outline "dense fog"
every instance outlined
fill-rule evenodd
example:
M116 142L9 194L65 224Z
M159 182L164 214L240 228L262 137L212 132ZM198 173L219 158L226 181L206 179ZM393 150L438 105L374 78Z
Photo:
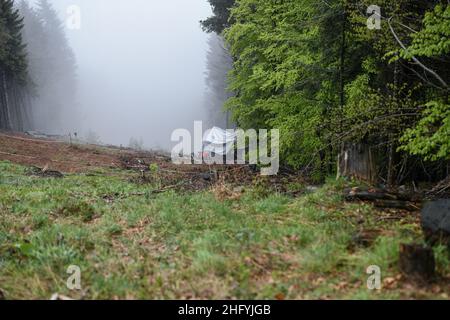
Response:
M66 103L71 109L75 108L77 112L64 112L60 126L46 126L59 133L77 132L81 136L97 139L104 143L128 146L132 139L139 144L141 140L146 148L160 148L167 149L171 146L170 137L173 130L179 128L192 129L194 120L204 120L205 126L224 125L225 116L220 110L217 116L217 108L221 109L221 102L214 101L207 89L207 57L211 44L210 38L215 36L204 33L198 22L212 14L207 0L176 0L160 1L138 0L52 0L51 2L65 24L66 35L75 55L77 67L77 94ZM73 24L74 11L72 5L80 7L80 28L68 28L67 21Z

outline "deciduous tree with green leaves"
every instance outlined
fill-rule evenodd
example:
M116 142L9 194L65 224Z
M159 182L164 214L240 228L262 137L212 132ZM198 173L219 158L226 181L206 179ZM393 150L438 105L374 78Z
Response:
M417 75L432 88L430 96L433 100L426 103L422 113L423 117L415 127L407 130L401 140L404 144L401 149L422 157L426 159L435 161L441 159L450 160L450 105L448 99L450 88L448 83L450 61L449 57L450 51L450 5L440 5L435 6L433 11L427 13L423 19L424 28L412 35L412 44L408 47L404 47L400 54L401 57L418 65ZM424 65L431 61L432 67ZM423 63L418 59L425 59L427 60ZM439 68L433 68L433 66L439 66Z
M376 150L381 165L379 175L389 183L401 183L417 166L426 167L425 160L445 159L446 147L417 151L417 144L422 138L432 144L442 145L448 131L437 126L444 123L447 89L444 83L448 82L448 5L445 1L387 0L340 0L336 1L288 0L281 1L265 0L237 0L232 9L224 35L234 59L229 88L235 94L226 104L238 125L244 128L280 128L282 156L286 163L296 168L306 169L319 178L333 171L333 163L343 143L363 143ZM372 4L381 7L381 29L372 29L367 27L368 9ZM433 120L434 131L423 131L424 124L429 126ZM439 156L426 156L426 152L438 152ZM441 70L433 75L433 70Z

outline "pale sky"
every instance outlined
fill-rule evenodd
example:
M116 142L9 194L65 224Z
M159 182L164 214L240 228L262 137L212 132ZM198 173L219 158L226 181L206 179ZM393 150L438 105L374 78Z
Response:
M202 32L199 21L211 15L211 8L206 0L51 0L62 17L67 17L67 8L71 5L78 5L81 10L81 30L67 30L68 37L76 55L79 68L79 101L82 111L82 126L74 129L84 133L91 128L100 136L103 142L127 145L131 136L144 139L146 147L169 147L171 131L178 128L192 129L194 120L203 120L204 113L205 71L208 35Z

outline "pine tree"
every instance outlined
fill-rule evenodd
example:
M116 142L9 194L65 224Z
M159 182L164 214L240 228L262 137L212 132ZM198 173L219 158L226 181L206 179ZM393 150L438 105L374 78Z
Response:
M36 96L33 102L34 107L33 118L38 129L45 131L64 131L63 115L75 114L76 76L76 64L74 54L68 43L65 33L63 24L58 15L48 0L39 0L35 10L24 4L22 6L26 20L25 36L29 47L30 61L30 75L35 85Z
M24 120L26 108L23 88L25 84L27 76L27 66L26 47L22 40L23 19L20 15L18 10L14 6L14 0L0 0L0 96L0 128L21 130L24 126Z
M230 128L229 114L224 108L224 104L231 95L227 90L228 84L228 73L232 67L232 59L225 45L223 38L214 33L210 37L208 41L209 49L207 56L207 66L206 79L207 91L205 95L205 105L209 114L210 126L219 126L225 128Z
M235 5L236 0L208 0L212 8L214 15L210 17L205 20L201 21L202 28L208 32L214 32L220 35L224 29L230 26L230 9Z

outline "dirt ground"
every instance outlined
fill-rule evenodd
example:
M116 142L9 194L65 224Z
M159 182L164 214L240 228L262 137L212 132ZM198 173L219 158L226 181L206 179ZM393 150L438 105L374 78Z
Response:
M210 186L220 180L226 179L229 183L245 184L244 177L248 182L252 182L257 173L253 172L248 166L236 165L179 165L173 164L169 156L159 152L139 151L111 146L101 146L66 142L48 139L36 138L23 133L0 132L0 160L6 160L22 165L58 171L65 174L85 173L99 168L118 169L124 169L137 172L136 177L144 182L151 177L152 166L154 165L165 187L181 183L190 189L199 190Z
M48 167L48 169L60 171L64 173L76 173L83 172L90 168L103 167L118 168L122 166L120 160L121 150L115 151L108 149L99 150L97 147L84 145L72 145L64 142L33 138L25 134L19 133L10 133L0 132L0 160L6 160L23 165L29 166Z
M76 173L85 172L90 169L95 168L113 168L122 169L147 170L147 164L155 163L162 168L180 171L186 171L183 167L172 164L169 157L160 153L136 151L129 149L110 146L101 146L75 143L71 144L66 142L47 139L35 138L23 133L18 133L0 132L0 160L8 160L12 162L27 166L48 167L49 170L56 170L65 173ZM193 170L197 172L202 172L206 170L200 166L189 166L189 170Z
M54 170L66 174L85 173L99 168L118 169L123 169L137 172L136 179L143 183L152 178L152 167L156 170L163 185L167 187L178 185L193 191L204 189L221 182L239 186L258 183L279 192L290 193L286 188L287 182L297 182L300 177L290 173L282 172L275 177L262 177L256 169L248 165L178 165L171 162L170 155L154 151L141 151L111 146L102 146L68 142L49 139L38 138L22 133L0 132L0 160L6 160L19 164L32 167L45 168L45 170Z

